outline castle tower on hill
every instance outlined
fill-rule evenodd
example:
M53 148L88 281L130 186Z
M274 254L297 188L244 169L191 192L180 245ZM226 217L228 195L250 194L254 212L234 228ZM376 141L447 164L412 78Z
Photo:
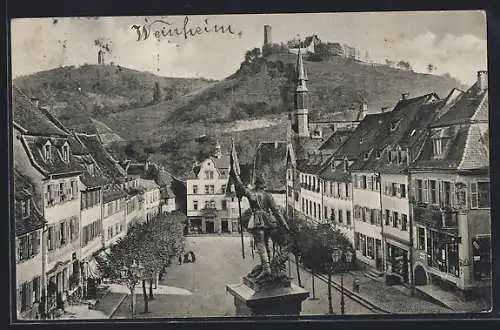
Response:
M269 25L264 25L264 45L267 45L272 43L272 27Z

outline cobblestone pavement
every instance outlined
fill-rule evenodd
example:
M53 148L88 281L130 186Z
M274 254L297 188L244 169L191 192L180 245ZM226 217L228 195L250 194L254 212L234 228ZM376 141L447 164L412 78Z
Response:
M241 242L239 237L196 236L187 238L193 241L194 251L196 255L196 263L173 265L159 284L180 288L191 291L193 295L155 294L155 299L149 303L149 314L141 314L144 307L142 295L136 295L138 318L167 317L207 317L233 316L235 310L233 298L226 290L226 284L232 284L241 283L242 278L258 261L252 258L250 247L250 237L245 237L245 245L246 259L242 260L241 249ZM317 295L321 300L307 300L303 302L303 314L315 315L326 314L328 309L326 284L317 279ZM346 312L353 314L365 314L371 311L346 297ZM130 297L127 297L112 318L127 318L131 316ZM339 303L341 297L337 291L333 289L333 302L334 312L340 313ZM304 286L309 290L306 273L303 269Z

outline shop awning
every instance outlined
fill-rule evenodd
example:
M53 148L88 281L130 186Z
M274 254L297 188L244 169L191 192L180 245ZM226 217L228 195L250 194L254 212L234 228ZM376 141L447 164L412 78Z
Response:
M89 261L87 270L88 272L88 278L96 279L100 279L102 276L102 274L99 268L99 265L95 258L93 258Z

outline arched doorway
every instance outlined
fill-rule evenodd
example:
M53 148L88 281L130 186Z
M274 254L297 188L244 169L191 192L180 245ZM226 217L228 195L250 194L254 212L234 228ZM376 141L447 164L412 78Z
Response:
M427 276L424 267L420 265L416 265L415 270L414 268L415 284L417 286L422 286L427 284Z

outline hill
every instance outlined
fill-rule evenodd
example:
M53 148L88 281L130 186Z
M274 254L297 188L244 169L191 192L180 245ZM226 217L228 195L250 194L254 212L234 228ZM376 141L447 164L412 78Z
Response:
M15 78L13 83L27 94L40 100L40 105L48 107L50 112L69 128L86 131L105 130L111 139L114 133L104 123L98 123L112 114L154 104L153 97L155 84L158 83L160 100L156 101L167 103L185 94L189 94L213 82L205 79L160 77L151 73L138 71L116 65L85 65L79 67L67 66Z
M292 79L297 56L287 53L275 53L265 56L257 56L242 63L240 70L224 80L207 85L194 92L171 101L110 114L103 120L116 132L126 139L139 139L156 149L167 166L189 172L191 164L174 164L194 157L195 152L188 155L186 148L198 135L207 134L222 138L231 135L242 138L237 138L242 159L251 159L260 140L284 140L286 131L282 128L292 101L293 88ZM434 92L443 97L453 88L460 87L459 82L452 78L401 70L384 66L377 66L335 56L322 61L304 61L308 77L310 120L322 119L332 113L359 107L363 102L368 104L369 111L378 112L381 107L393 107L400 98L402 93L408 93L413 96ZM269 120L263 120L261 124L255 119L271 119L277 126L269 125ZM238 124L237 132L229 133L233 128L236 120ZM245 125L252 129L244 131Z

